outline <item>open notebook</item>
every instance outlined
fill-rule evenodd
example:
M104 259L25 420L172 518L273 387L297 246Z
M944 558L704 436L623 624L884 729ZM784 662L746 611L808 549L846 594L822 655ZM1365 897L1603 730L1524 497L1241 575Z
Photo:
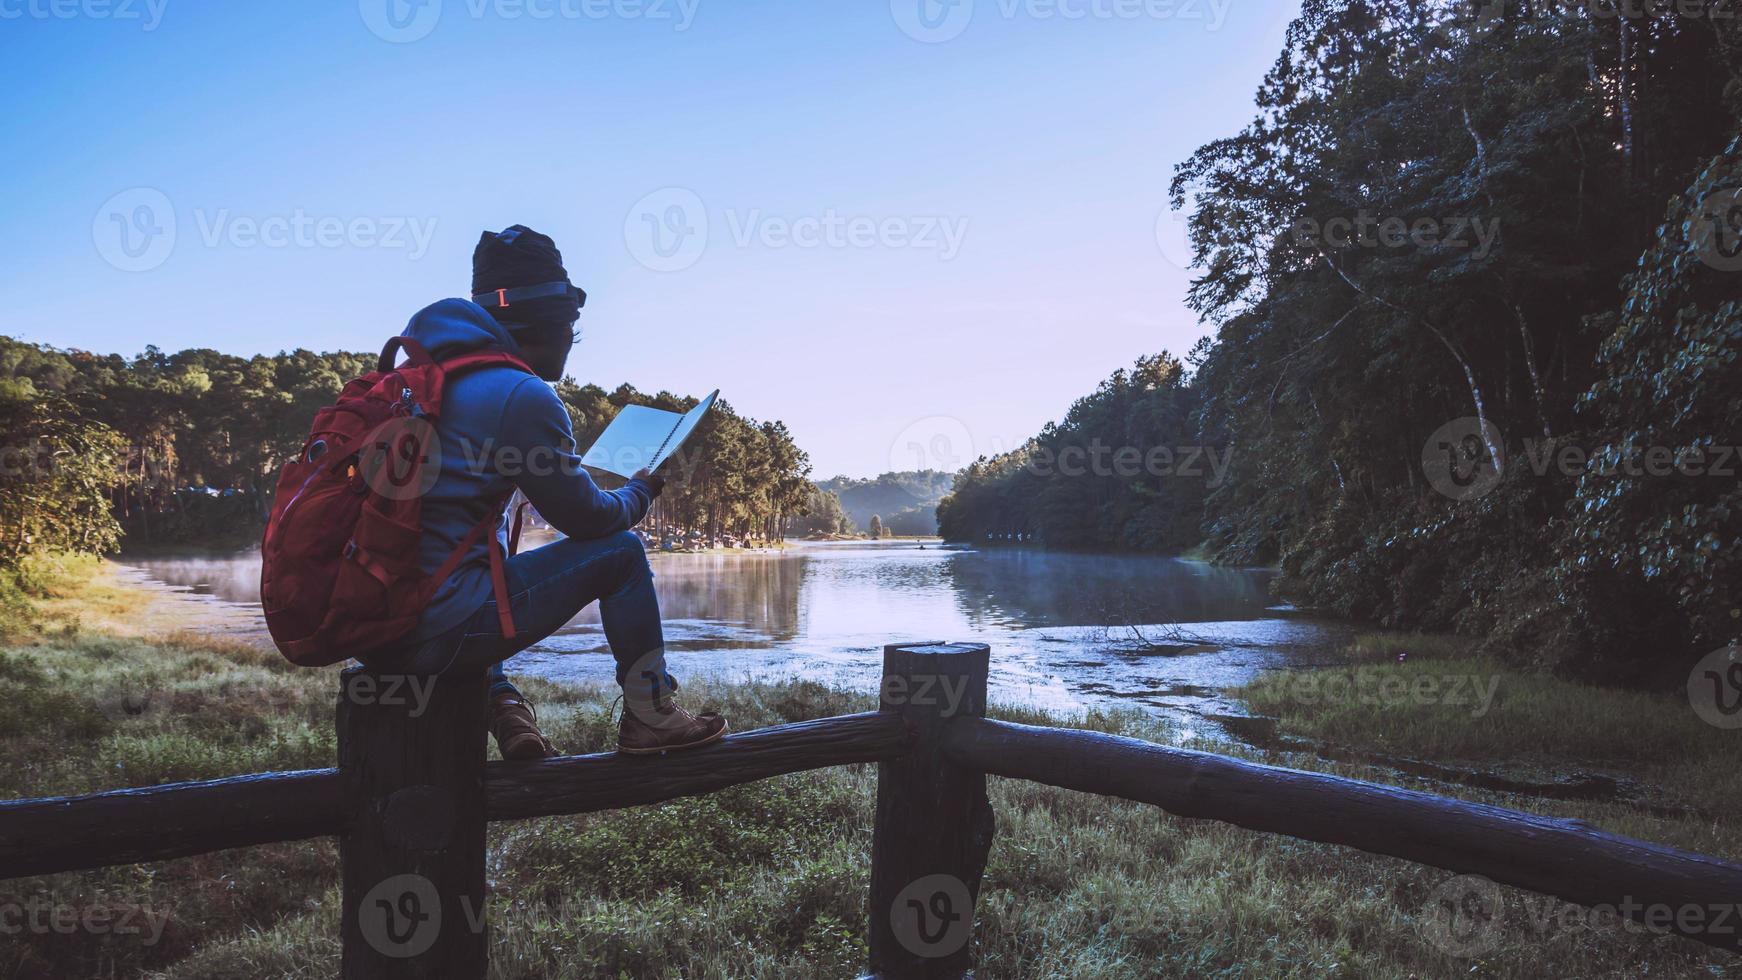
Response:
M715 390L688 412L682 414L636 405L625 406L581 458L586 466L627 477L642 469L654 471L680 449L715 402L720 391Z

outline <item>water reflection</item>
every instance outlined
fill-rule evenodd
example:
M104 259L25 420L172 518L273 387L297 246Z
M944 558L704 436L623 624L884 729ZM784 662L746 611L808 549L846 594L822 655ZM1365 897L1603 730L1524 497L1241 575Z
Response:
M1268 618L1270 571L1230 569L1198 562L1129 555L1062 554L1012 549L957 553L945 568L946 580L971 623L1008 627L1059 625L1176 623Z
M1185 734L1216 733L1204 717L1234 709L1215 692L1263 670L1328 656L1343 633L1340 627L1277 616L1268 592L1271 573L1144 556L1052 554L1017 550L955 550L903 541L803 544L780 551L704 555L654 554L653 561L666 624L670 660L677 672L766 678L800 676L865 690L876 688L883 643L916 639L977 640L994 646L993 698L1064 711L1109 704L1135 705L1175 717ZM613 669L594 605L584 610L559 632L514 659L511 671L609 684ZM258 604L258 554L216 558L155 558L135 563L155 579L221 600Z
M125 563L138 568L157 581L200 595L211 596L225 601L258 604L261 559L257 549L225 555L179 555L124 559Z

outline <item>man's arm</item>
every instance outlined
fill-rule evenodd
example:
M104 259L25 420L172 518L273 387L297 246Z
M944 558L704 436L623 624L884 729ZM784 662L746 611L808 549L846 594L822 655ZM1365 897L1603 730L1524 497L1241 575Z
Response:
M603 537L632 527L641 521L658 491L653 482L638 477L616 491L601 491L581 465L567 412L557 394L537 378L527 377L510 392L502 414L502 451L497 452L498 468L516 484L530 502L553 527L572 538L585 539Z

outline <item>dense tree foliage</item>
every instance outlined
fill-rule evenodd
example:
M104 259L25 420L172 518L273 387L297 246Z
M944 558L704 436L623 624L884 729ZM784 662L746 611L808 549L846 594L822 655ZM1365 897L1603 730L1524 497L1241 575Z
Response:
M344 382L371 369L373 355L294 353L244 358L204 349L167 354L152 346L133 358L50 349L0 337L0 376L67 401L80 416L100 422L119 435L122 447L105 485L109 501L135 543L256 536L278 463L300 447L316 408L332 401ZM189 492L189 487L231 491L227 498Z
M1738 634L1736 463L1725 454L1739 442L1736 296L1742 295L1742 215L1734 138L1742 96L1742 33L1733 4L1458 4L1387 0L1308 0L1257 95L1258 117L1237 135L1205 145L1175 171L1174 204L1186 210L1198 269L1189 302L1216 330L1190 357L1192 424L1137 437L1140 449L1175 444L1181 435L1228 454L1226 478L1206 482L1202 508L1168 497L1132 509L1131 481L1036 476L1032 453L1093 440L1131 445L1128 421L1152 409L1119 405L1120 376L1021 451L972 465L940 513L950 537L1018 536L1056 545L1178 549L1199 538L1213 557L1232 562L1280 562L1289 589L1316 608L1405 628L1453 628L1493 637L1534 658L1618 676L1646 678ZM1705 453L1701 476L1622 465L1654 455L1683 460Z
M121 439L111 429L83 415L57 392L37 390L29 378L0 378L0 430L7 434L6 446L0 447L0 581L9 580L30 556L41 553L68 552L94 553L113 548L120 530L107 505L107 494L120 460Z
M843 509L840 497L836 492L812 486L805 513L793 519L788 525L787 534L797 537L831 537L857 535L857 528L854 522Z
M1203 494L1216 477L1226 453L1198 447L1192 419L1193 392L1186 386L1182 364L1166 354L1139 360L1132 370L1119 370L1093 393L1074 404L1062 422L1050 425L1017 451L974 462L958 476L953 493L938 507L939 526L945 537L969 541L1022 541L1062 547L1126 548L1173 551L1198 543Z
M1637 17L1601 7L1507 5L1483 24L1459 16L1463 9L1408 3L1309 2L1290 31L1288 46L1259 93L1260 117L1237 137L1206 146L1177 171L1175 200L1193 206L1191 232L1204 273L1193 285L1192 305L1220 326L1198 370L1203 437L1234 449L1232 478L1208 498L1210 546L1228 560L1279 559L1300 594L1319 607L1402 627L1457 628L1507 637L1532 654L1585 666L1721 641L1722 634L1665 626L1714 613L1662 595L1658 581L1615 557L1642 546L1639 527L1616 528L1609 555L1583 554L1587 587L1603 579L1628 598L1619 606L1550 573L1567 549L1568 520L1591 501L1574 499L1585 468L1576 459L1602 451L1605 428L1659 441L1667 404L1602 397L1612 414L1601 428L1577 410L1586 393L1610 390L1621 375L1655 371L1654 359L1700 354L1678 339L1679 353L1635 348L1650 333L1614 334L1612 320L1623 306L1624 276L1653 237L1655 202L1683 194L1694 174L1736 131L1738 27L1727 5L1694 5ZM1465 418L1468 460L1490 465L1498 484L1484 493L1440 492L1421 463L1431 441ZM1363 216L1428 229L1428 235L1351 241L1328 233L1334 222ZM1673 476L1609 476L1609 491L1644 500L1668 492ZM1708 410L1676 438L1737 442ZM1664 275L1682 279L1703 263L1692 257Z
M1672 202L1656 243L1641 259L1620 312L1597 320L1606 331L1599 353L1600 378L1580 401L1581 415L1593 446L1592 463L1579 474L1558 572L1564 591L1579 598L1578 610L1632 609L1640 620L1630 632L1647 641L1712 647L1742 635L1742 468L1742 287L1742 235L1724 240L1713 225L1742 218L1742 138L1702 170L1687 194ZM1592 618L1589 632L1617 629L1613 616Z
M26 540L79 550L105 550L114 543L110 510L126 529L128 543L238 543L258 537L278 465L301 447L316 409L333 401L344 383L373 369L375 354L294 352L244 358L203 349L167 354L151 346L135 358L55 350L0 336L0 411L11 461L33 446L56 459L80 462L53 467L53 481L20 485L8 474L3 501L7 542ZM776 541L811 502L808 459L782 423L747 420L720 401L685 450L661 469L672 480L647 525L676 541ZM572 415L580 445L588 445L622 406L636 402L682 412L696 403L663 392L649 397L626 385L610 392L565 381L557 389ZM14 526L25 529L26 539L9 533Z

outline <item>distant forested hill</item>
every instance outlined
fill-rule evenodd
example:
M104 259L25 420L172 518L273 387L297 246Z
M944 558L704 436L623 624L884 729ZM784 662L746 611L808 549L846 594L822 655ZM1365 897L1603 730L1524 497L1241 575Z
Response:
M936 508L943 496L949 493L955 478L954 474L928 470L886 473L870 479L855 479L841 475L818 483L822 491L835 493L839 498L842 510L858 531L866 532L874 515L880 517L883 525L892 533L902 535L931 535L937 533Z
M113 547L124 529L127 546L242 543L257 540L278 467L300 450L317 408L334 400L345 381L374 369L376 354L292 352L242 357L201 349L168 353L149 346L135 357L58 349L0 336L0 541L0 575L32 551L104 551ZM721 401L672 465L677 471L643 527L665 536L705 543L777 541L814 506L822 506L809 479L810 461L782 422L750 420ZM564 381L554 387L570 414L578 444L589 445L623 406L640 403L675 411L687 410L695 399Z

